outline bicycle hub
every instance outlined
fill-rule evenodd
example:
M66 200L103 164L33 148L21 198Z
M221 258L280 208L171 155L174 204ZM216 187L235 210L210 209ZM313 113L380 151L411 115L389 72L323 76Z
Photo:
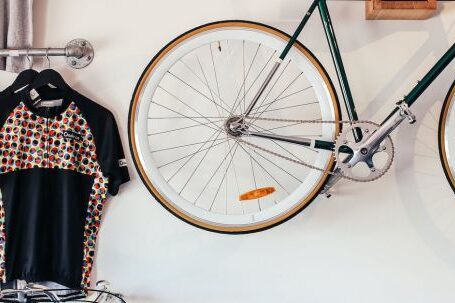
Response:
M245 120L243 116L230 116L226 121L224 125L224 127L228 135L234 138L239 137L245 133L248 129L248 127L245 123Z

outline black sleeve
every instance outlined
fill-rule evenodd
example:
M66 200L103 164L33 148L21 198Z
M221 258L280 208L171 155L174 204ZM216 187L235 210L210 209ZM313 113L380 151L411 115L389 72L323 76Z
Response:
M103 123L102 134L98 134L98 138L95 142L98 160L101 166L101 169L104 175L108 177L108 192L112 195L117 195L120 185L130 180L126 162L118 129L117 124L113 115L110 112Z
M96 153L103 175L108 178L108 191L112 196L118 193L120 185L130 180L120 137L116 121L113 114L107 109L75 91L72 91L72 96L78 107L82 110L82 114L86 119L93 135L96 148Z

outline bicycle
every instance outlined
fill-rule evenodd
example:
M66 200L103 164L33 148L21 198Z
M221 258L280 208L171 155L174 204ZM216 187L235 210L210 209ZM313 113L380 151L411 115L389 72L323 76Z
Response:
M109 292L109 283L106 281L97 281L95 289L83 289L85 290L49 287L45 285L33 283L28 283L25 281L20 280L15 282L13 287L3 288L0 291L0 302L23 303L48 302L82 302L105 303L126 303L122 295L115 293ZM91 295L87 295L89 291Z
M330 195L330 188L341 178L361 182L370 182L382 177L393 163L394 147L390 134L404 121L413 123L417 120L410 108L435 79L451 62L455 55L455 43L405 97L397 102L395 107L380 124L359 119L335 35L326 0L314 0L292 36L270 26L254 22L237 20L216 22L203 25L186 32L169 43L153 58L143 72L135 88L130 105L128 127L130 148L136 168L143 182L155 199L174 215L190 224L211 231L226 233L244 233L260 231L277 225L289 219L304 209L320 194ZM318 9L333 61L348 118L342 120L339 100L329 75L314 54L297 40L301 32L316 9ZM449 90L441 112L439 126L439 149L442 166L451 187L455 192L454 163L451 155L455 147L455 140L449 140L455 132L454 109L455 80Z

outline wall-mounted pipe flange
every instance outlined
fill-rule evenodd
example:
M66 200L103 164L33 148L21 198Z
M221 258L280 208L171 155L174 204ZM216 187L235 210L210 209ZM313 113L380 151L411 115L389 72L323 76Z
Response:
M65 48L66 54L66 58L67 64L73 68L77 69L81 69L87 66L93 61L94 55L94 51L93 47L87 40L83 39L76 39L69 41Z

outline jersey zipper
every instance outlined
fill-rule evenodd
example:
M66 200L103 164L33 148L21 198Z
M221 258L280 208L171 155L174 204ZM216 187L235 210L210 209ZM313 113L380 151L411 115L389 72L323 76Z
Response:
M46 117L47 115L46 122L46 145L45 143L46 151L45 159L46 161L46 168L49 168L49 158L50 146L49 141L50 137L49 128L49 121L50 107L46 108Z

